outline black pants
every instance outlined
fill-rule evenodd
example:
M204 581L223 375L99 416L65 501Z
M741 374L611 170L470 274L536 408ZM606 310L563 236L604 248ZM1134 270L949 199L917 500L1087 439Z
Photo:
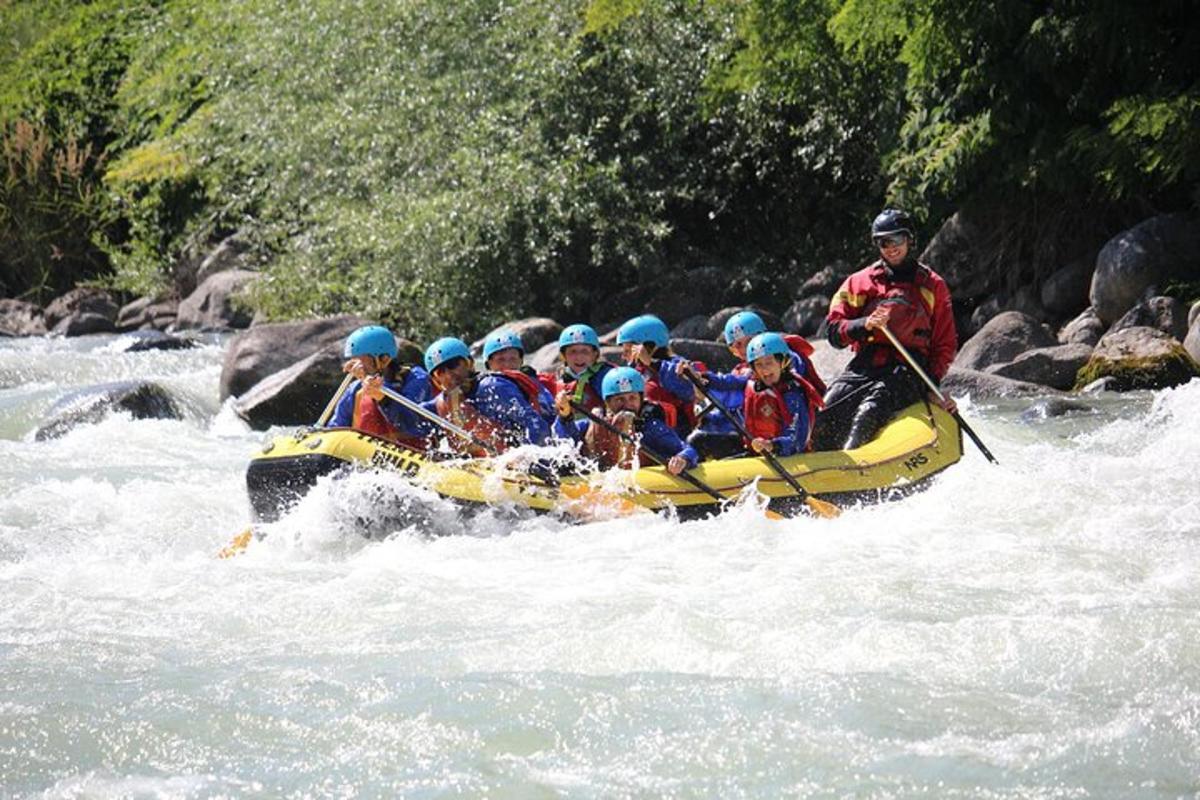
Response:
M895 414L923 397L923 385L905 364L893 364L882 367L859 367L852 361L844 373L831 384L825 396L825 407L815 417L812 441L814 450L852 449L870 441Z

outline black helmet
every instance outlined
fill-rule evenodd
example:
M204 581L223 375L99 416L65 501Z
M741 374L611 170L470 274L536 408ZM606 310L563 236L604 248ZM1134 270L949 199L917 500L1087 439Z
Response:
M915 233L914 226L910 217L906 212L895 208L886 208L875 218L872 224L872 239L882 236L898 233L905 233L911 239L915 239Z

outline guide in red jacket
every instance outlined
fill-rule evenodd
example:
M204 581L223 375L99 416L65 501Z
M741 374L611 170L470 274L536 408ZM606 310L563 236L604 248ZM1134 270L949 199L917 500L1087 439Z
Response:
M834 296L827 319L828 339L837 348L851 347L856 353L843 374L832 383L825 398L826 409L819 415L814 432L814 449L850 449L870 441L895 413L922 398L924 386L880 330L885 324L936 382L943 378L957 352L957 338L949 289L941 277L916 259L914 226L907 213L890 207L879 214L872 224L872 238L882 257L847 278ZM951 411L954 403L947 398Z

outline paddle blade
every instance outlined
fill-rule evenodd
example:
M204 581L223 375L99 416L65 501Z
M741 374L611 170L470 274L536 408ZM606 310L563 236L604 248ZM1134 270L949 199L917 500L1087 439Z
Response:
M569 501L563 506L566 511L574 516L587 517L627 516L646 511L645 508L614 492L595 488L583 483L565 483L559 487L559 493Z
M230 544L220 550L216 557L222 559L227 559L239 555L244 552L253 538L253 529L249 527L232 538Z
M814 497L810 495L805 498L805 502L809 509L815 514L823 518L832 519L841 515L841 509L832 503Z

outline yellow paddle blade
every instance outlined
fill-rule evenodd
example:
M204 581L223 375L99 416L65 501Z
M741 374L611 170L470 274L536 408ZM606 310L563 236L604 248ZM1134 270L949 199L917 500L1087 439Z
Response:
M571 501L563 506L568 512L576 516L601 516L606 515L625 516L646 511L643 507L611 491L594 488L584 483L564 483L559 488L559 494Z
M220 550L216 557L223 559L227 559L239 555L244 552L253 538L253 529L249 527L232 538L230 544Z
M824 518L831 519L835 518L841 515L841 509L832 503L814 497L810 495L804 499L806 504L816 515Z

